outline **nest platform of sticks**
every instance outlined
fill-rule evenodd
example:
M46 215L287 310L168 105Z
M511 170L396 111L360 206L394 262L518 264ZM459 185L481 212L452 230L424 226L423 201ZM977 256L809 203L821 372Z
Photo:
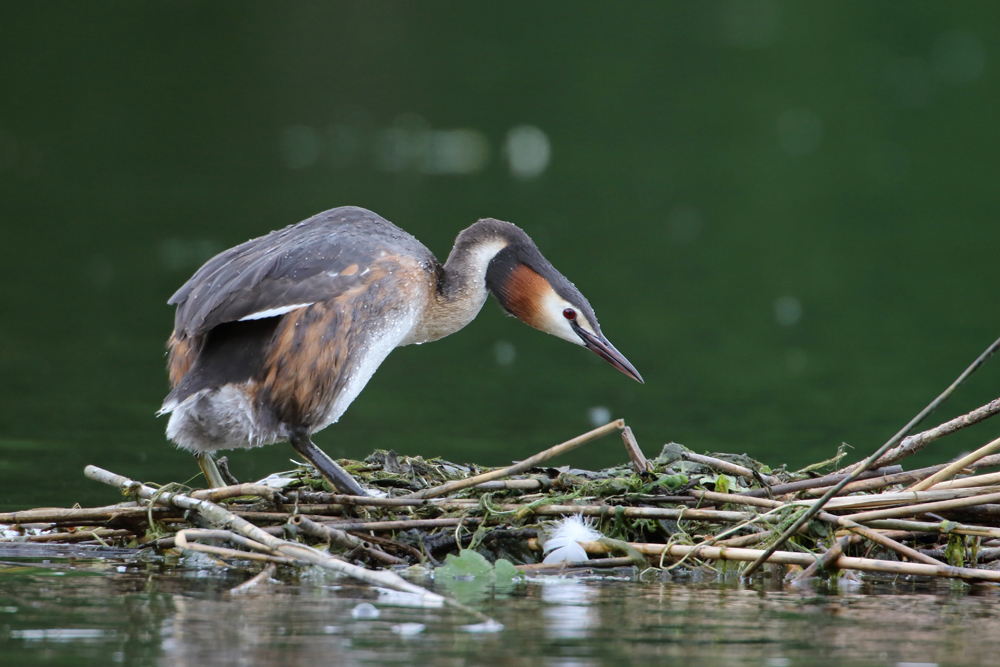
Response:
M850 570L894 576L954 578L971 582L1000 583L1000 473L983 471L1000 465L1000 438L951 463L904 471L899 462L934 441L1000 413L1000 399L923 432L907 435L921 419L935 409L1000 345L998 340L948 389L867 460L836 471L845 452L797 472L769 468L741 454L700 455L676 443L666 444L655 458L646 459L625 421L617 420L506 468L492 470L378 450L364 461L340 461L343 466L377 494L368 497L333 494L308 466L256 482L200 491L172 484L156 488L90 465L84 470L88 478L119 488L131 500L106 507L30 510L0 514L0 554L14 554L14 548L95 544L114 549L201 551L227 566L244 568L253 575L249 587L275 573L277 566L312 565L342 573L365 583L415 594L428 603L460 605L399 576L409 565L438 566L452 554L478 552L491 562L506 559L525 572L567 572L629 566L645 570L725 566L749 577L764 563L787 566L781 570L799 582ZM548 521L574 514L585 516L604 537L582 544L590 560L574 563L540 564ZM621 434L630 463L598 472L546 466L550 459L615 432Z

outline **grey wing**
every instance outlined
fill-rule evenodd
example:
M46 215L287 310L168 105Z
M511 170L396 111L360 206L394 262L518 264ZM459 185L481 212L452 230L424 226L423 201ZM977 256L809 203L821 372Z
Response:
M183 337L199 335L223 323L280 313L283 308L334 298L363 280L367 269L384 254L406 254L421 262L437 263L432 254L412 236L372 212L357 207L342 207L321 213L300 223L252 240L223 252L210 260L169 299L168 303L176 306L174 335Z

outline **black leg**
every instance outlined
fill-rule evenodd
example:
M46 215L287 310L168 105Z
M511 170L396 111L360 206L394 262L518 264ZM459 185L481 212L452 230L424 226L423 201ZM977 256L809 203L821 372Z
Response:
M293 432L290 438L291 445L304 457L313 464L323 477L329 481L339 493L360 496L366 496L366 492L355 479L312 442L307 432L303 431Z

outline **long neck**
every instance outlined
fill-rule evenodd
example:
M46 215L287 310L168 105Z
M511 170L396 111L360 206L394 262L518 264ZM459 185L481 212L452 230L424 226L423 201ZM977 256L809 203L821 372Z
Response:
M444 266L440 269L438 281L424 314L407 343L418 343L436 340L459 330L472 321L481 309L488 295L486 276L490 262L500 251L513 241L507 227L521 231L509 223L489 219L479 221L460 234Z

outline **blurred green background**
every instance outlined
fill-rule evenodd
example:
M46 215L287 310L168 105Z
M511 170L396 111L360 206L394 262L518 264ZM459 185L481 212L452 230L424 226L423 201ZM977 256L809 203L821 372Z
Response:
M612 417L625 417L649 456L671 439L701 451L731 451L797 467L829 456L845 441L858 459L882 443L944 387L997 336L998 162L1000 158L1000 17L993 3L798 3L767 0L619 6L590 3L335 3L3 4L0 18L0 507L108 501L108 492L81 477L88 462L146 481L185 481L198 470L190 457L167 444L156 412L166 391L164 346L174 315L166 300L212 253L340 204L366 206L408 230L444 259L456 234L481 216L511 220L531 234L547 257L589 297L607 335L647 379L642 387L586 352L505 317L492 299L469 328L437 344L396 350L342 420L316 437L331 455L362 458L375 448L496 465L529 455ZM932 422L964 412L999 395L1000 362L977 374ZM235 475L249 480L290 466L291 447L279 445L230 456ZM923 460L939 461L991 439L1000 429L989 423L933 447ZM616 437L572 454L576 466L607 466L625 458Z

